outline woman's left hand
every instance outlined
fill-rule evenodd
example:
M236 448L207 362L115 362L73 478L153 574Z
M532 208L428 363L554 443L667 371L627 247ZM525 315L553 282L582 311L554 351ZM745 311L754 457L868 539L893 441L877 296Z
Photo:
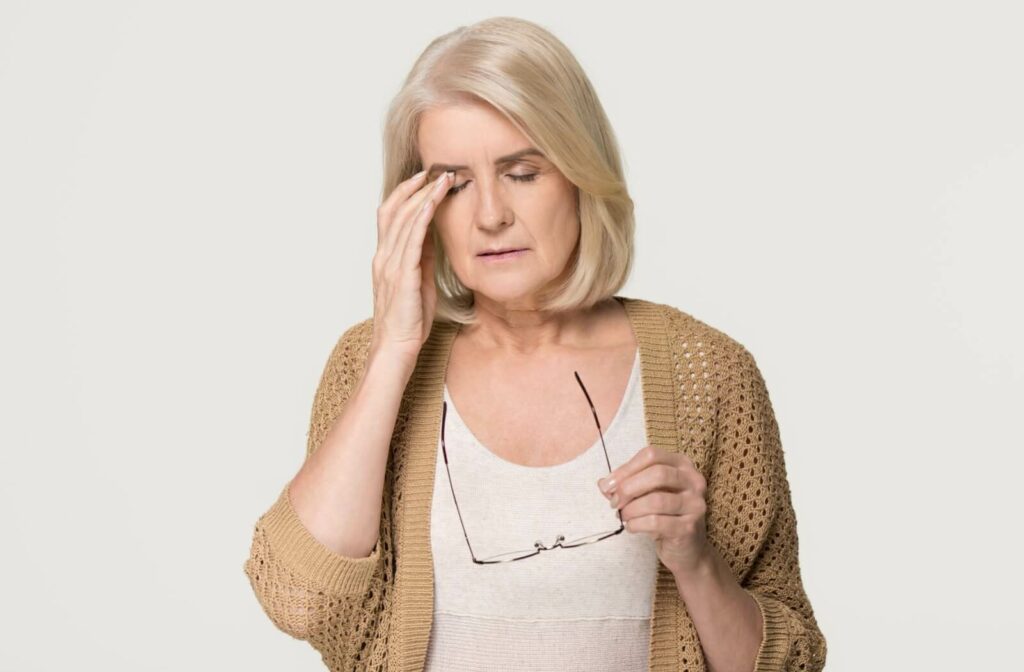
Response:
M646 533L655 540L658 557L677 577L695 571L711 556L710 544L707 539L705 522L706 504L706 481L689 457L683 453L673 453L648 445L641 449L629 460L598 481L598 485L613 507L621 510L621 517L628 531Z

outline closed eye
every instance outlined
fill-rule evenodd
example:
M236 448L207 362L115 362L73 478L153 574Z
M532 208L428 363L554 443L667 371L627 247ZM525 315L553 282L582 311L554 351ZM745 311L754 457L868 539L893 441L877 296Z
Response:
M536 173L530 174L518 175L512 174L506 175L510 178L516 181L523 182L529 182L534 180L539 175ZM447 193L449 195L453 195L458 193L464 189L469 183L468 179L467 181L460 185L455 186L449 189Z

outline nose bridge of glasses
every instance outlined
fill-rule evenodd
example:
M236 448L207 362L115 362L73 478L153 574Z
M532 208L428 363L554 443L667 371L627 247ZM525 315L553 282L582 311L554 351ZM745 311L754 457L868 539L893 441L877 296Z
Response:
M556 538L555 542L550 546L545 546L541 540L537 540L534 545L534 547L540 550L551 550L557 547L561 547L562 543L565 539L564 535L560 534Z

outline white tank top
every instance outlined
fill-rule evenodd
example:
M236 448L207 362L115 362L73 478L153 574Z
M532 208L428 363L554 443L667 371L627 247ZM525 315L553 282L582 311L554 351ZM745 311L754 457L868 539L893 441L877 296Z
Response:
M652 538L628 531L579 548L555 548L515 562L479 565L473 562L452 497L453 484L467 535L478 560L514 551L533 551L535 540L551 547L557 535L564 535L566 542L619 528L619 518L595 483L609 472L596 425L592 427L594 442L584 453L566 463L548 467L528 467L511 463L485 448L463 423L445 385L444 400L448 403L445 430L448 471L439 439L431 514L431 541L434 575L433 619L425 667L427 671L615 670L620 672L647 670L653 589L659 562ZM623 400L613 419L600 418L612 470L627 461L647 443L638 350ZM580 406L588 404L580 391Z

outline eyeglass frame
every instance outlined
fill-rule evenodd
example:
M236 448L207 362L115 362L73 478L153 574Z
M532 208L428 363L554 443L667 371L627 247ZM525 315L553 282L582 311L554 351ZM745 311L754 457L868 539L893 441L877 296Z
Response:
M535 551L521 556L500 560L489 559L481 560L476 557L469 540L455 493L449 466L444 434L445 430L448 402L442 399L442 421L440 434L443 454L449 483L456 509L473 562L477 565L506 563L533 557L544 551L559 548L567 549L579 547L598 542L621 533L625 530L620 508L615 510L620 522L619 528L594 539L578 543L563 544L565 537L561 534L557 535L555 543L550 546L546 546L539 540L534 543ZM599 434L609 473L611 473L610 461L596 409L577 371L573 370L574 376L583 392L591 409Z

